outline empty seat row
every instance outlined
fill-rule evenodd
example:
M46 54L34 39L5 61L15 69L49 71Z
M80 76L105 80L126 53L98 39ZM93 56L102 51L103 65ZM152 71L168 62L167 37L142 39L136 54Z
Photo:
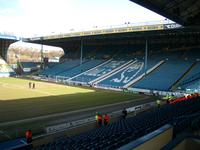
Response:
M158 108L156 108L148 112L145 112L136 116L125 119L122 119L115 123L109 124L108 126L104 126L72 137L67 137L61 138L52 142L48 144L43 145L33 149L37 150L56 149L70 150L71 149L115 149L120 147L138 138L151 132L168 123L174 124L174 132L177 133L181 131L190 126L192 122L196 117L186 117L198 112L199 112L200 108L200 97L196 98L193 98L189 100L180 102L175 104L167 104Z

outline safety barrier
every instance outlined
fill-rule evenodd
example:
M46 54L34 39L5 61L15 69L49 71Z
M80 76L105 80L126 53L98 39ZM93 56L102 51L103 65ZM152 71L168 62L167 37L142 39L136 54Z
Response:
M49 134L50 134L63 131L73 128L85 125L90 123L95 122L95 117L91 117L87 118L71 122L64 123L56 125L49 126L45 128L46 133ZM142 111L149 109L155 106L157 104L154 102L151 102L147 103L139 105L133 107L127 108L126 109L128 113L135 113L135 114ZM120 111L116 111L109 114L112 118L118 116L122 115L121 114L122 110L118 110Z
M179 91L175 92L165 91L151 90L146 89L134 88L128 88L127 91L135 93L141 93L153 95L159 95L163 96L172 95L176 97L180 97L186 95L184 94L188 94L184 91Z

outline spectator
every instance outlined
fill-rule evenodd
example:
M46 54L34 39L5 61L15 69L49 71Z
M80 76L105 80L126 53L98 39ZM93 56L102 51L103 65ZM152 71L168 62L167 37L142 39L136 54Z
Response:
M99 127L103 125L102 124L103 119L101 114L98 114L98 125Z
M26 140L28 144L32 142L32 131L31 130L27 130L25 134L26 138Z
M34 82L32 88L35 89L35 84Z
M95 119L97 126L98 124L98 114L99 116L98 112L96 112Z
M160 108L160 100L157 100L156 103L157 103L157 107Z
M29 82L29 90L31 88L31 84L33 83Z
M122 116L124 120L127 116L127 110L124 108L122 112Z
M110 120L110 116L107 114L105 114L104 117L104 125L107 126L109 124Z

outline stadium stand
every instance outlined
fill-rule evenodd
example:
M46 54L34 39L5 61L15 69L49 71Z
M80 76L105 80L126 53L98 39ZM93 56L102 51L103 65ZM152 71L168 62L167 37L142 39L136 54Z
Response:
M156 70L147 76L146 76L140 81L134 85L132 86L135 88L148 89L155 90L166 91L170 90L171 86L190 68L193 63L188 61L174 60L168 60Z
M82 134L71 137L63 137L56 140L48 144L44 144L38 147L34 148L35 150L58 149L116 149L147 134L152 132L166 124L170 122L173 126L173 131L174 137L183 130L188 128L195 119L197 115L199 116L200 102L200 97L191 97L193 98L183 100L173 104L168 104L164 105L159 108L156 108L150 111L142 113L136 116L125 119L122 119L115 123L92 130ZM196 127L199 129L199 125Z
M79 74L88 70L89 69L90 69L104 62L102 61L104 60L88 60L88 61L73 68L69 70L64 71L61 73L60 73L56 75L67 77L65 78L69 78Z
M127 64L127 61L121 60L110 60L106 62L101 65L99 65L99 66L92 69L84 73L79 75L80 76L76 76L76 77L71 79L71 81L86 82L86 83L89 82L87 83L93 82L105 76L109 73L113 71L113 69L115 69L125 64L126 62Z
M33 62L21 62L23 68L36 68L39 63Z
M115 54L112 47L112 54L116 55L107 61L102 58L107 53L102 49L99 59L94 59L91 53L86 50L85 54L90 59L84 58L82 65L78 64L81 62L78 60L66 60L62 63L47 68L40 73L40 75L47 76L53 76L56 80L63 81L70 83L77 84L91 85L104 88L110 88L119 89L133 87L133 88L163 91L169 91L180 86L184 84L190 80L194 79L194 75L198 80L198 75L197 75L199 63L195 64L197 60L193 58L194 54L189 54L190 52L186 49L168 48L159 49L159 46L151 46L156 50L151 50L149 53L148 63L145 71L145 63L143 53L139 49L142 47L136 46L136 50L131 50L130 45L126 50L128 55L122 54L119 48L125 49L121 46L117 49L116 47ZM199 53L196 49L192 52L195 52L195 58L199 57ZM162 53L166 53L166 55L162 55Z
M200 67L199 63L200 57L199 44L200 40L200 18L199 20L200 9L199 0L194 1L188 0L163 1L159 0L146 1L142 0L131 0L169 19L164 19L169 22L165 24L147 24L140 26L132 26L128 23L123 28L119 27L114 27L89 31L73 32L50 36L28 38L24 40L36 43L51 45L56 45L62 47L66 52L62 62L58 64L50 64L43 70L39 73L40 77L36 76L36 79L51 78L51 76L55 78L55 82L63 80L74 83L85 83L95 87L96 86L120 88L126 92L134 92L145 93L143 89L149 90L148 94L158 94L158 99L163 90L166 95L170 93L173 98L168 103L141 113L133 114L127 118L119 120L106 126L99 127L94 129L77 135L69 136L64 136L57 138L48 137L49 141L42 143L33 144L33 150L48 150L53 149L57 150L66 149L119 149L121 150L139 148L156 135L163 135L163 130L173 128L173 138L162 150L172 149L189 138L195 138L196 142L200 138L196 136L184 136L180 139L176 139L180 133L186 130L192 132L200 129L200 98L188 96L174 99L177 88L182 91L179 93L185 96L188 89L196 92L200 92ZM30 149L31 145L27 145L25 139L21 139L12 140L0 145L0 149L18 149L25 148ZM0 58L0 76L9 76L12 71L8 71L9 66ZM6 48L9 43L4 42L0 42L0 44L6 43L1 54L5 59L7 54ZM153 142L154 148L153 150L161 148L158 142ZM34 65L30 63L22 63L24 67L33 67ZM131 87L139 89L138 91L130 91ZM169 23L170 19L177 23ZM80 63L83 58L82 65ZM162 137L159 141L163 141Z
M168 143L172 138L173 130L172 132L173 128L170 124L166 124L160 128L150 133L127 144L119 148L118 150L122 150L143 149L153 150L160 149ZM154 144L155 143L157 144Z
M76 60L65 61L65 62L58 64L50 68L47 68L43 70L38 74L42 75L46 75L47 76L59 74L59 73L64 71L67 70L68 70L74 67L79 65L80 64L80 60L76 59Z
M19 62L17 63L21 65L20 66L23 71L22 75L23 74L24 75L28 75L33 73L34 72L38 71L40 68L41 63L39 62Z
M200 74L200 64L198 61L189 73L184 79L180 84L179 82L179 89L185 89L183 90L189 89L193 90L197 89L197 90L199 89L198 82L199 84Z
M87 45L89 46L84 46L84 57L87 58L103 59L109 59L113 58L119 54L121 46L120 48L120 46L110 45L103 45L99 46L93 45Z
M47 68L50 68L55 67L53 66L60 64L57 62L49 62L48 61Z
M199 92L200 90L200 80L198 79L192 81L191 82L186 84L182 86L181 85L181 90L186 91L191 93L194 92Z
M144 73L145 73L144 61L136 59L136 61L135 61L126 67L119 71L115 72L115 74L108 78L98 83L98 85L108 87L113 87L117 88L118 87L120 88L124 86L138 77ZM147 70L151 68L159 62L156 60L150 60L148 64Z
M13 69L7 64L5 60L2 60L4 59L0 57L0 77L7 77L15 75L15 73Z

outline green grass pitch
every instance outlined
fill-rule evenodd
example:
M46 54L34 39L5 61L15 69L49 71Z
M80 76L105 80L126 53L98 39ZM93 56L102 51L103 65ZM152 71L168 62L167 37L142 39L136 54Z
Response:
M30 118L52 114L65 112L97 106L114 103L133 100L140 98L142 97L136 94L132 94L120 92L115 92L107 90L102 90L90 88L73 87L69 86L43 82L27 80L23 79L11 78L0 78L0 123L23 119ZM35 82L37 88L33 89L29 89L28 82Z

